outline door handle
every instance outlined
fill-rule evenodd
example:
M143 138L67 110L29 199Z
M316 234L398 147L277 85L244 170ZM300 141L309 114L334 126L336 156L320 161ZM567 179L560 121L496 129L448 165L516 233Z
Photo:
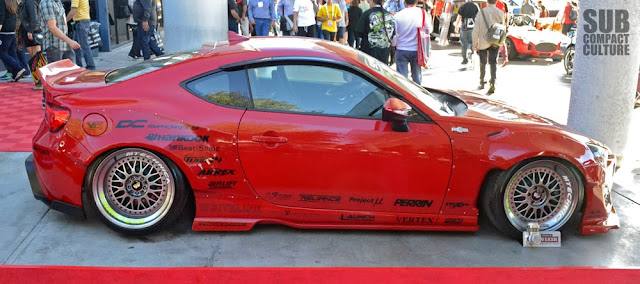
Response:
M275 136L252 136L252 141L256 142L265 143L287 143L288 141L289 140L285 137L279 136L273 137Z

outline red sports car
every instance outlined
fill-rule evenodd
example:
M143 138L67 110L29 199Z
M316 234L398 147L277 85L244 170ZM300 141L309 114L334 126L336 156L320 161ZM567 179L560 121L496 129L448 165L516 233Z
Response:
M25 161L34 196L59 211L82 216L87 209L94 210L104 223L121 234L148 234L174 222L186 206L195 206L194 230L243 231L260 224L280 224L302 228L476 231L479 213L486 214L496 227L517 239L530 223L538 223L543 230L557 230L577 221L583 234L602 233L619 225L610 197L614 160L606 146L543 118L472 93L426 89L409 81L385 65L361 52L327 41L296 38L244 38L231 34L229 42L206 45L198 52L172 54L107 73L82 69L65 60L39 69L45 85L46 117L33 140L33 154Z
M555 61L559 61L563 59L564 55L561 45L562 42L568 40L566 36L561 33L548 30L537 30L533 25L533 20L529 17L525 15L516 15L514 18L514 25L509 26L507 38L505 43L507 50L508 58L511 60L518 57L551 58Z

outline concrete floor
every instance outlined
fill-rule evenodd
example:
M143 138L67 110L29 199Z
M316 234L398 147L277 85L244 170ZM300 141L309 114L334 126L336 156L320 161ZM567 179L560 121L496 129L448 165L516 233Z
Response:
M623 226L606 234L583 236L576 233L563 235L562 248L525 249L516 241L504 237L489 224L482 219L480 231L473 233L312 230L301 230L271 225L261 225L248 232L233 233L203 232L191 232L189 215L174 229L151 236L133 238L120 236L104 226L94 217L82 220L51 210L32 196L23 163L28 153L0 153L0 211L4 215L0 222L0 264L16 264L147 267L152 266L352 266L365 267L374 266L397 267L528 266L580 266L631 267L640 265L640 246L636 244L640 237L640 150L631 148L625 154L625 163L616 176L613 200ZM544 61L517 61L504 68L499 68L496 98L564 123L568 113L570 78L565 76L561 64ZM457 46L433 51L432 69L424 71L424 84L444 88L474 89L477 83L477 71L460 69ZM635 110L632 129L640 129L640 110ZM630 136L630 145L640 144L640 133ZM521 88L524 82L530 87Z

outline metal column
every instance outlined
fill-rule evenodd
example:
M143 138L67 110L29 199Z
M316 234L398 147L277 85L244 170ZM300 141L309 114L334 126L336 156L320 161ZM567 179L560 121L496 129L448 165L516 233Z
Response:
M163 9L165 40L164 42L167 52L189 51L199 50L203 43L228 40L227 33L228 29L227 0L163 0Z

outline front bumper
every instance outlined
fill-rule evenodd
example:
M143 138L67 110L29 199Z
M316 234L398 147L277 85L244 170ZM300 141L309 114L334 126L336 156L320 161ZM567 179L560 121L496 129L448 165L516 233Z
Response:
M52 209L71 215L81 217L86 217L84 210L80 207L76 206L66 203L54 200L52 201L46 197L39 182L34 164L33 157L33 153L25 159L25 166L33 194L36 199L41 201L45 204Z
M610 155L607 160L607 167L603 170L599 167L591 167L598 170L598 174L601 178L599 183L592 184L591 194L587 194L586 206L580 230L582 234L592 234L605 233L612 229L618 229L620 226L620 220L612 203L611 196L613 184L613 176L616 170L616 161L615 156Z

